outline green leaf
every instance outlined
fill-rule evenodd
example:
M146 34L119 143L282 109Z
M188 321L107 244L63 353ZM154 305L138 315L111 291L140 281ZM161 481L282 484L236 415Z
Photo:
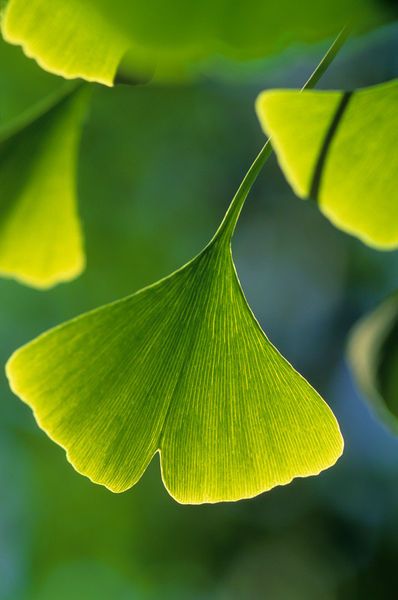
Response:
M394 432L398 434L398 294L395 294L382 303L372 312L363 318L354 328L350 338L348 353L351 368L360 388L377 414Z
M271 151L267 144L247 174L214 238L196 258L170 276L131 296L88 313L51 330L15 352L6 367L11 389L33 409L38 424L52 439L66 449L68 458L77 471L116 492L127 490L138 481L156 452L160 453L163 480L172 497L183 503L231 501L254 496L277 485L286 484L294 477L314 475L335 463L343 450L343 441L333 413L317 393L276 350L265 336L247 304L238 280L232 258L230 242L242 206L253 182Z
M6 7L2 22L2 33L6 41L16 44L21 44L27 56L34 57L42 68L68 78L82 77L89 81L93 80L110 85L113 79L117 66L128 48L129 43L123 31L119 31L110 17L109 4L101 0L96 7L95 2L84 2L77 0L68 1L54 0L50 3L42 0L27 2L19 0L15 2L11 0Z
M4 38L11 43L22 45L27 55L34 58L45 69L68 78L80 77L108 85L112 84L118 66L123 56L129 54L129 62L139 70L153 63L160 72L180 70L189 63L222 54L238 58L257 57L280 50L293 42L319 40L334 33L353 17L373 26L387 16L376 0L314 0L267 2L261 0L227 3L223 0L203 0L199 3L180 0L148 0L144 2L137 0L112 0L67 0L9 0L3 17L2 30Z
M265 132L270 136L281 167L297 195L304 198L312 197L317 200L321 211L339 228L358 237L366 243L380 249L392 249L398 247L398 188L396 179L398 171L398 79L388 83L359 90L350 95L340 92L276 90L262 93L257 100L257 113Z
M38 423L51 438L67 450L68 459L78 471L115 492L123 492L138 481L156 452L160 452L162 474L165 485L174 498L183 503L230 501L254 496L279 484L287 484L293 477L313 475L334 464L342 451L342 440L336 420L328 407L315 391L272 346L249 309L238 281L228 245L217 239L192 261L167 278L127 298L86 314L51 330L16 352L8 362L7 372L13 391L32 407Z
M123 492L138 481L156 452L160 454L162 478L171 495L182 503L220 502L252 497L275 486L288 483L295 477L314 475L335 463L343 449L343 440L334 414L317 393L274 348L263 332L248 306L236 274L231 251L231 240L241 209L254 182L271 152L271 146L267 142L248 171L214 237L198 256L170 276L131 296L83 315L49 331L15 352L6 365L11 389L31 407L40 427L67 452L67 457L76 470L115 492ZM340 34L306 85L313 85L341 47L345 36Z
M84 91L77 91L56 103L52 108L0 143L0 275L16 278L22 282L38 288L47 288L57 283L74 278L83 270L85 261L82 246L82 239L76 204L75 176L77 148L86 98Z

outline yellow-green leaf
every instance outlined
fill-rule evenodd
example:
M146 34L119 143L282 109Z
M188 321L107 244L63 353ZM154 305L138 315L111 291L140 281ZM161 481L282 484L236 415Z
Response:
M27 55L33 57L45 69L68 78L81 77L111 86L118 66L123 56L129 53L129 63L139 69L153 62L160 71L180 70L188 63L221 54L240 58L265 56L268 52L278 51L293 42L318 40L333 34L353 17L372 27L387 16L377 0L303 0L298 3L287 0L272 2L260 0L227 3L223 0L203 0L199 2L186 2L182 0L148 0L144 2L137 0L67 0L9 0L3 17L2 30L5 40L21 45Z
M67 450L69 460L78 471L115 492L123 492L138 481L156 452L160 452L163 481L172 496L182 503L230 501L254 496L279 484L287 484L293 477L313 475L334 464L342 451L342 440L337 423L330 409L315 391L272 346L249 309L236 276L229 245L216 240L190 263L169 277L127 298L86 314L51 330L16 352L8 362L7 372L13 391L32 407L38 423L51 438Z
M230 242L239 213L252 184L270 153L270 146L266 145L247 174L214 238L197 257L172 275L131 296L83 315L49 331L15 352L6 367L11 389L33 409L38 423L52 439L66 449L68 458L78 472L118 493L128 489L139 480L155 453L159 452L164 483L174 498L183 503L231 501L254 496L277 485L286 484L296 477L314 475L335 463L343 450L343 441L334 415L318 394L277 351L264 334L246 302L233 264Z
M0 147L0 274L39 288L46 288L75 277L82 271L85 263L79 219L77 214L75 180L77 146L80 135L81 122L85 104L85 92L77 91L59 101L56 105L28 125L2 141Z
M38 423L53 440L65 448L69 460L78 471L115 492L123 492L139 480L155 453L159 452L163 480L171 495L182 503L231 501L254 496L277 485L287 484L295 477L314 475L334 464L343 451L343 440L335 417L325 402L278 352L266 337L249 308L237 277L231 251L231 240L241 209L254 182L271 152L271 146L267 142L247 173L214 237L199 255L172 275L126 298L83 315L49 331L15 352L6 365L11 389L31 407ZM324 58L329 62L338 51L344 38L340 34ZM305 85L313 85L323 71L322 62Z
M262 92L257 101L257 113L265 132L271 137L280 164L288 180L297 194L305 198L312 197L317 200L321 211L339 228L358 237L366 243L380 249L392 249L398 247L398 187L397 183L398 163L398 79L387 83L359 90L351 94L339 92L281 90Z
M373 311L362 319L354 328L350 338L348 354L353 373L365 397L378 415L391 429L398 433L398 294L395 294L382 303Z
M82 77L89 81L93 80L109 85L111 84L118 65L129 44L125 35L115 25L110 17L110 3L102 2L95 3L78 0L70 0L66 2L55 0L48 2L41 0L34 0L27 2L19 0L8 2L2 22L2 32L6 41L22 45L27 56L34 57L43 68L69 78Z

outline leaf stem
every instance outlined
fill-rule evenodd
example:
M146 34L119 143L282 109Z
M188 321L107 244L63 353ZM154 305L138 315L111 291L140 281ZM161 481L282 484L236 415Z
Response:
M268 139L255 159L245 176L229 206L225 215L219 227L210 243L221 239L225 240L229 243L234 233L237 222L246 199L262 168L272 153L273 150L270 139ZM301 91L313 88L331 64L348 37L349 33L349 28L345 27L336 38L301 90Z

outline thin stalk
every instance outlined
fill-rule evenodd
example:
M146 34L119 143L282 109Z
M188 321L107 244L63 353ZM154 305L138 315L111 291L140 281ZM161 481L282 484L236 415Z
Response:
M261 170L273 151L270 138L266 142L249 169L238 189L221 223L212 240L212 242L222 238L228 242L231 240L243 206L248 195ZM301 89L301 91L313 88L331 64L348 37L349 32L346 26L339 34L311 75L307 81Z

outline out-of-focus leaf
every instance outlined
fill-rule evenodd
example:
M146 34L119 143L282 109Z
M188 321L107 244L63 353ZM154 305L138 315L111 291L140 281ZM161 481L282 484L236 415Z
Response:
M86 92L79 90L61 99L58 103L29 125L3 140L0 145L0 275L11 277L38 288L46 288L75 277L82 271L85 262L79 221L77 213L75 182L76 158L82 118L86 102Z
M334 415L318 394L277 351L265 336L247 304L237 277L230 247L234 216L231 210L214 238L197 257L170 276L131 296L83 315L49 331L14 353L7 365L7 374L13 391L33 409L37 422L53 440L66 449L68 458L77 471L116 492L125 491L139 480L156 452L160 453L162 476L166 487L174 498L183 503L231 501L254 496L277 485L289 483L293 477L314 475L335 463L342 451L343 441Z
M221 54L242 58L260 56L280 50L293 42L318 40L333 34L353 17L368 25L375 25L383 19L385 6L376 0L303 0L299 3L288 0L271 1L249 0L243 3L220 0L205 0L198 2L151 0L144 2L137 0L68 0L9 0L3 18L2 29L5 40L22 46L26 54L34 58L45 69L68 78L80 77L111 85L122 57L129 54L129 65L135 65L138 71L152 62L161 71L177 70L194 61Z
M339 92L276 90L262 93L257 100L257 112L265 132L270 135L282 169L297 195L304 198L313 197L318 201L320 209L335 225L370 245L380 249L391 249L398 246L398 87L398 79L384 84L359 90L351 94Z
M40 110L41 106L47 102L65 86L65 82L39 68L37 64L30 60L17 48L6 43L0 37L0 137L3 137L5 131L11 128L16 128L28 120L30 114Z
M351 335L348 353L351 366L356 379L365 396L381 418L388 426L398 433L398 294L394 294L380 305L371 313L363 318L355 327Z

